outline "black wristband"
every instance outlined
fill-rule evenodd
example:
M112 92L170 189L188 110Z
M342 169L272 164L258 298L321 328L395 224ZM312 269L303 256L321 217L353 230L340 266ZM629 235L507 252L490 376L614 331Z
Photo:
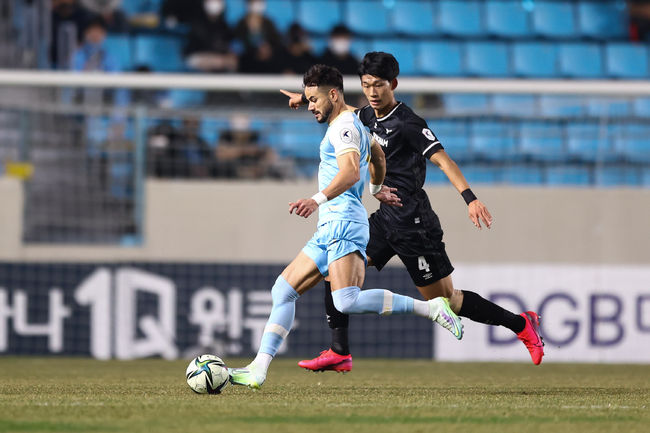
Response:
M303 92L302 96L301 101L303 104L308 104L309 102L309 101Z
M477 198L470 188L468 188L462 192L461 195L465 201L468 206L472 201L473 201L477 199Z

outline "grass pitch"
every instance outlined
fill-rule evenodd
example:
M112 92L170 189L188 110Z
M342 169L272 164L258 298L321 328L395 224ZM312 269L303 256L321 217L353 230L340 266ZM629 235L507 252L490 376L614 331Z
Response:
M279 359L273 362L267 382L258 393L231 385L220 395L196 395L186 386L184 373L187 361L142 360L127 362L63 358L5 358L0 358L0 432L284 432L372 433L387 432L571 432L649 432L650 424L650 365L543 364L538 367L528 364L463 363L455 364L416 360L378 360L356 359L353 371L346 375L331 373L311 373L298 369L294 360ZM243 365L245 360L227 359L229 365Z

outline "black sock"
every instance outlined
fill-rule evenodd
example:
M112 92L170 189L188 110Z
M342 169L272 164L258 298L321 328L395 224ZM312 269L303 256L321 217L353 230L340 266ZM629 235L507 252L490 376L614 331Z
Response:
M474 321L485 324L506 327L516 333L521 332L524 328L526 323L524 318L509 311L487 300L474 292L463 290L464 298L463 303L459 312L459 316L466 317Z
M325 280L325 304L328 324L331 329L332 338L331 349L336 353L342 355L347 355L350 353L349 349L348 336L349 316L340 312L335 308L331 292L331 287L329 282Z

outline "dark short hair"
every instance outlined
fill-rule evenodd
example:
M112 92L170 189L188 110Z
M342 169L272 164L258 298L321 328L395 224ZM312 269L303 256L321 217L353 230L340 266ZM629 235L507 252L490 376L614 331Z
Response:
M106 31L108 26L106 21L102 16L98 15L94 15L87 21L85 27L84 26L84 31L90 28L99 27Z
M399 64L393 55L385 52L368 52L362 60L358 68L358 75L361 77L366 74L371 75L390 81L396 78L399 74Z
M339 24L332 28L331 32L330 33L330 37L339 36L351 36L351 32L348 27L342 24Z
M304 87L313 86L321 87L320 86L335 88L341 92L343 92L343 77L339 70L333 67L321 64L315 64L303 75L303 83Z

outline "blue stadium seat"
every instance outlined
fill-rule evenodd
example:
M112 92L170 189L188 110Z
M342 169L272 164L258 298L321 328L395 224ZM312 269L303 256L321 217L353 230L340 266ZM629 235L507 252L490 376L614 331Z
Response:
M533 160L546 162L561 161L565 159L564 145L562 133L562 128L557 124L546 122L530 122L526 121L521 123L520 128L520 151L527 157Z
M641 169L641 185L645 187L650 187L650 167L646 167Z
M561 166L551 166L546 168L545 177L545 183L550 186L564 185L581 186L587 186L591 184L591 173L589 167L580 165L571 165L565 166L559 165Z
M342 17L338 2L334 0L312 0L308 1L301 1L297 3L297 20L307 31L324 34L329 32L332 27L342 22Z
M552 1L535 1L532 13L534 31L538 36L552 38L570 38L576 36L576 23L574 5L568 1L564 2Z
M614 161L617 157L613 152L610 143L609 134L606 128L602 128L600 124L596 122L590 123L580 122L582 123L568 123L566 129L567 151L568 157L573 160L593 163Z
M200 90L174 89L171 89L168 94L168 98L171 106L171 108L182 108L197 107L202 105L204 101L205 97L205 92Z
M391 13L392 21L391 25L394 32L402 35L423 37L424 36L431 36L437 34L438 30L435 21L436 12L434 9L435 6L433 2L422 2L418 0L403 0L398 3Z
M355 38L351 40L350 51L356 58L360 60L364 57L367 52L371 51L372 42L368 40L359 38Z
M450 156L457 161L467 161L471 156L469 142L467 122L441 119L433 119L427 121L429 127L434 133Z
M639 171L636 167L624 166L605 166L603 167L596 168L595 173L595 185L603 187L632 186L640 185L640 176Z
M430 184L439 184L448 182L448 179L442 170L432 164L427 164L426 174L425 179L425 183Z
M109 34L104 43L106 49L114 59L116 59L119 65L119 69L123 71L128 71L133 69L132 48L131 40L128 35L116 34Z
M524 185L538 185L543 183L543 171L539 166L530 164L513 164L511 165L506 165L502 170L502 181L507 184Z
M221 118L202 118L199 128L199 135L212 147L216 147L218 143L221 132L229 128L229 123L227 119Z
M482 20L482 8L480 2L473 0L464 1L450 0L440 0L439 4L438 27L441 33L453 36L463 37L482 36L484 32Z
M626 161L634 163L650 163L650 126L638 124L628 124L615 128L614 135L614 146L617 153L622 156Z
M576 117L584 115L586 111L586 102L582 97L567 95L541 95L539 98L539 110L541 115L547 117Z
M296 16L292 0L266 0L267 5L265 14L274 22L279 31L286 32L290 25L296 20Z
M312 160L319 160L319 144L323 137L324 132L322 128L318 128L313 121L298 119L284 119L279 122L279 136L280 140L278 152L283 156L287 156L299 159Z
M389 31L389 16L388 11L381 0L348 0L344 5L344 16L345 24L352 32L364 35L386 35Z
M648 52L646 47L640 44L620 43L608 43L605 48L606 58L606 72L610 77L617 78L646 78L648 75Z
M596 117L625 117L631 115L631 105L629 101L624 99L596 98L589 98L587 102L587 111L588 115Z
M492 121L478 120L472 122L470 129L470 141L471 151L474 156L480 159L491 161L511 161L517 159L516 141L511 129L507 123Z
M119 7L127 16L140 14L147 13L158 13L160 10L162 4L162 0L129 0L121 2Z
M603 76L603 65L601 48L596 43L565 43L560 45L559 54L559 68L562 75L573 78L598 78Z
M418 71L416 67L416 48L415 43L411 41L391 39L379 39L373 41L371 47L371 51L383 51L393 54L399 63L400 76L416 75Z
M464 175L470 185L477 184L492 184L501 182L502 178L500 168L491 164L484 165L482 164L473 164L471 165L465 165L461 168Z
M246 0L226 0L225 18L228 24L232 26L236 25L239 21L247 12Z
M621 1L608 1L600 2L591 0L589 1L581 1L578 5L578 25L580 33L584 36L599 39L607 40L627 37L627 13L625 9L625 3Z
M508 76L510 72L509 63L508 47L505 43L493 42L469 42L465 44L466 56L465 72L470 75L492 77L501 77Z
M470 93L462 94L445 93L443 96L443 102L446 113L456 115L477 114L481 113L485 114L489 111L488 96L485 94L474 94Z
M520 38L528 36L531 34L529 19L529 13L523 6L521 0L507 0L503 1L487 1L485 4L485 22L486 32L491 35L507 38Z
M537 113L537 101L534 95L504 94L496 94L492 96L491 106L494 113L504 116L522 117L533 116Z
M514 75L525 77L533 77L548 78L557 76L557 60L558 52L556 44L541 42L516 42L513 46L513 71Z
M633 103L634 109L634 114L639 117L650 117L650 97L646 97L642 98L636 98Z
M460 44L452 41L425 41L418 44L417 63L419 71L423 74L441 76L459 76L463 75L463 61L462 48Z
M165 35L141 35L136 37L135 42L135 66L148 65L154 72L175 72L184 70L185 66L182 55L182 39L178 37Z

